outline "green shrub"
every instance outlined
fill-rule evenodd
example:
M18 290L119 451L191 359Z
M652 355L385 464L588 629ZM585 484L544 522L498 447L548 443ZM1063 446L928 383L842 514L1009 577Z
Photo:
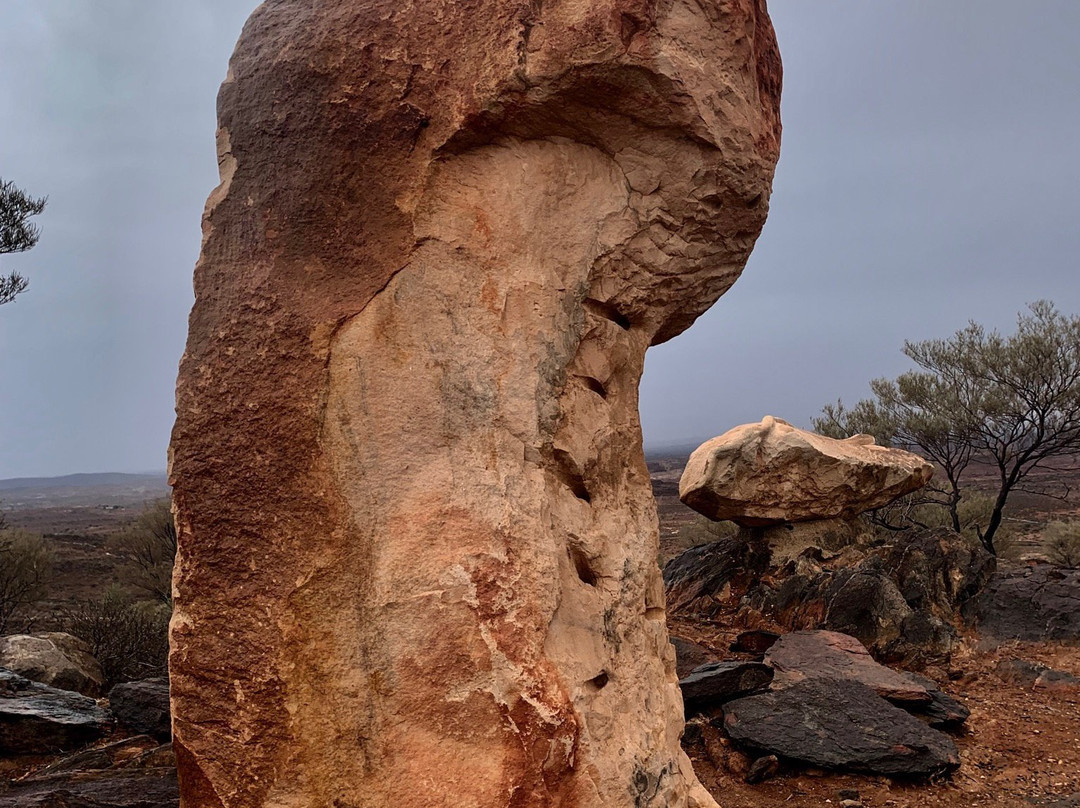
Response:
M1047 525L1043 532L1044 548L1051 561L1065 567L1080 568L1080 521L1071 520L1067 522L1056 521Z
M0 530L0 635L7 633L17 619L23 619L28 608L42 598L52 573L53 555L41 536L20 530Z
M167 669L169 609L159 604L134 602L116 587L111 587L100 600L83 602L67 613L64 630L90 644L92 653L101 665L109 686L122 682L164 675Z

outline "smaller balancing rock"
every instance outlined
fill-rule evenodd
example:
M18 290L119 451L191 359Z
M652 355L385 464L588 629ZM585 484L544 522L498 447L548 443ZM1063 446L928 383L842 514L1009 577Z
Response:
M737 744L758 752L823 768L884 775L923 778L955 770L960 765L958 751L951 739L881 698L872 690L856 681L829 679L809 679L786 689L748 697L730 702L724 708L724 726L727 733Z
M719 704L763 690L768 687L774 676L773 670L765 664L754 662L727 661L707 664L696 669L679 683L688 712L705 707Z
M0 638L0 666L28 679L63 690L72 691L93 697L100 696L105 679L100 665L90 652L90 647L83 641L69 634L56 632L30 635L11 635Z
M865 511L882 507L895 499L925 486L932 476L932 466L916 454L877 446L871 436L858 435L846 440L836 440L793 427L786 422L768 415L760 424L743 425L703 444L692 454L680 482L680 500L695 510L713 520L730 520L744 527L762 527L784 523L831 519L850 519Z
M171 736L171 725L169 684L167 678L154 678L145 680L118 684L109 692L110 711L119 725L133 731L149 735L161 741L168 741Z

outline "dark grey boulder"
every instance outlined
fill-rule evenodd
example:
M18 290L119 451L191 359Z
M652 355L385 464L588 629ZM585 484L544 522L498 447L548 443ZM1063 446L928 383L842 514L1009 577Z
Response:
M823 768L901 777L924 778L956 770L960 763L958 751L951 739L880 697L870 688L856 681L813 678L781 690L735 700L724 705L724 728L734 742L752 751Z
M692 712L702 708L722 704L728 701L761 691L768 687L774 677L774 670L767 665L755 662L727 661L706 664L696 669L679 682L687 712Z
M688 675L697 668L716 660L715 656L707 649L695 642L678 637L672 635L671 642L675 650L677 675L682 678Z
M715 541L694 547L668 562L663 571L668 613L676 614L692 614L708 617L717 614L730 605L725 598L733 598L735 602L768 567L769 547L762 543L748 542L734 538L722 538Z
M110 726L106 713L92 699L73 692L61 690L29 680L0 667L0 755L10 756L51 754L73 750L92 742L103 736Z
M109 708L112 715L120 726L136 732L149 735L164 741L171 739L171 725L169 683L164 677L142 680L115 685L109 693Z
M975 610L979 629L982 634L1001 640L1016 639L1028 641L1053 640L1080 641L1080 570L1068 570L1045 564L1035 566L999 570L978 600Z

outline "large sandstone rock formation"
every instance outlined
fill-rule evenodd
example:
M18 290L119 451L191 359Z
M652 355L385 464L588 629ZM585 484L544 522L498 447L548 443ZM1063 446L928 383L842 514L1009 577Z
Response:
M682 332L737 279L764 221L778 148L780 64L764 0L656 4L639 0L425 2L271 0L256 11L244 31L219 99L221 184L208 201L188 346L180 373L171 469L180 538L171 664L175 747L185 808L337 806L341 808L710 806L678 744L683 725L673 654L666 635L656 517L641 445L636 392L646 348Z
M760 424L741 425L701 445L691 456L680 481L680 499L690 507L713 520L730 520L744 527L761 527L787 522L851 518L862 512L882 507L897 498L925 486L931 479L933 467L919 456L909 452L877 446L872 436L858 435L841 441L796 428L783 420L767 415Z

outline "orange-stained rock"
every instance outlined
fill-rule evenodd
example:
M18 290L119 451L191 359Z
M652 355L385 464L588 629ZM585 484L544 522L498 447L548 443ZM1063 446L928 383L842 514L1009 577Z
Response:
M684 330L737 279L764 221L778 148L780 64L763 0L660 4L635 0L432 0L425 2L269 0L253 14L240 41L219 99L221 184L208 201L188 346L180 371L172 469L179 537L171 674L176 753L185 808L624 808L712 806L679 746L683 723L673 652L666 635L655 509L641 449L636 393L646 348Z
M819 520L851 519L860 513L882 507L901 496L924 487L932 478L933 466L918 455L906 451L877 446L872 435L857 435L842 441L799 429L770 415L760 423L739 426L701 445L691 456L680 480L680 499L690 507L713 520L729 520L747 528ZM791 545L805 544L806 535L792 540Z

